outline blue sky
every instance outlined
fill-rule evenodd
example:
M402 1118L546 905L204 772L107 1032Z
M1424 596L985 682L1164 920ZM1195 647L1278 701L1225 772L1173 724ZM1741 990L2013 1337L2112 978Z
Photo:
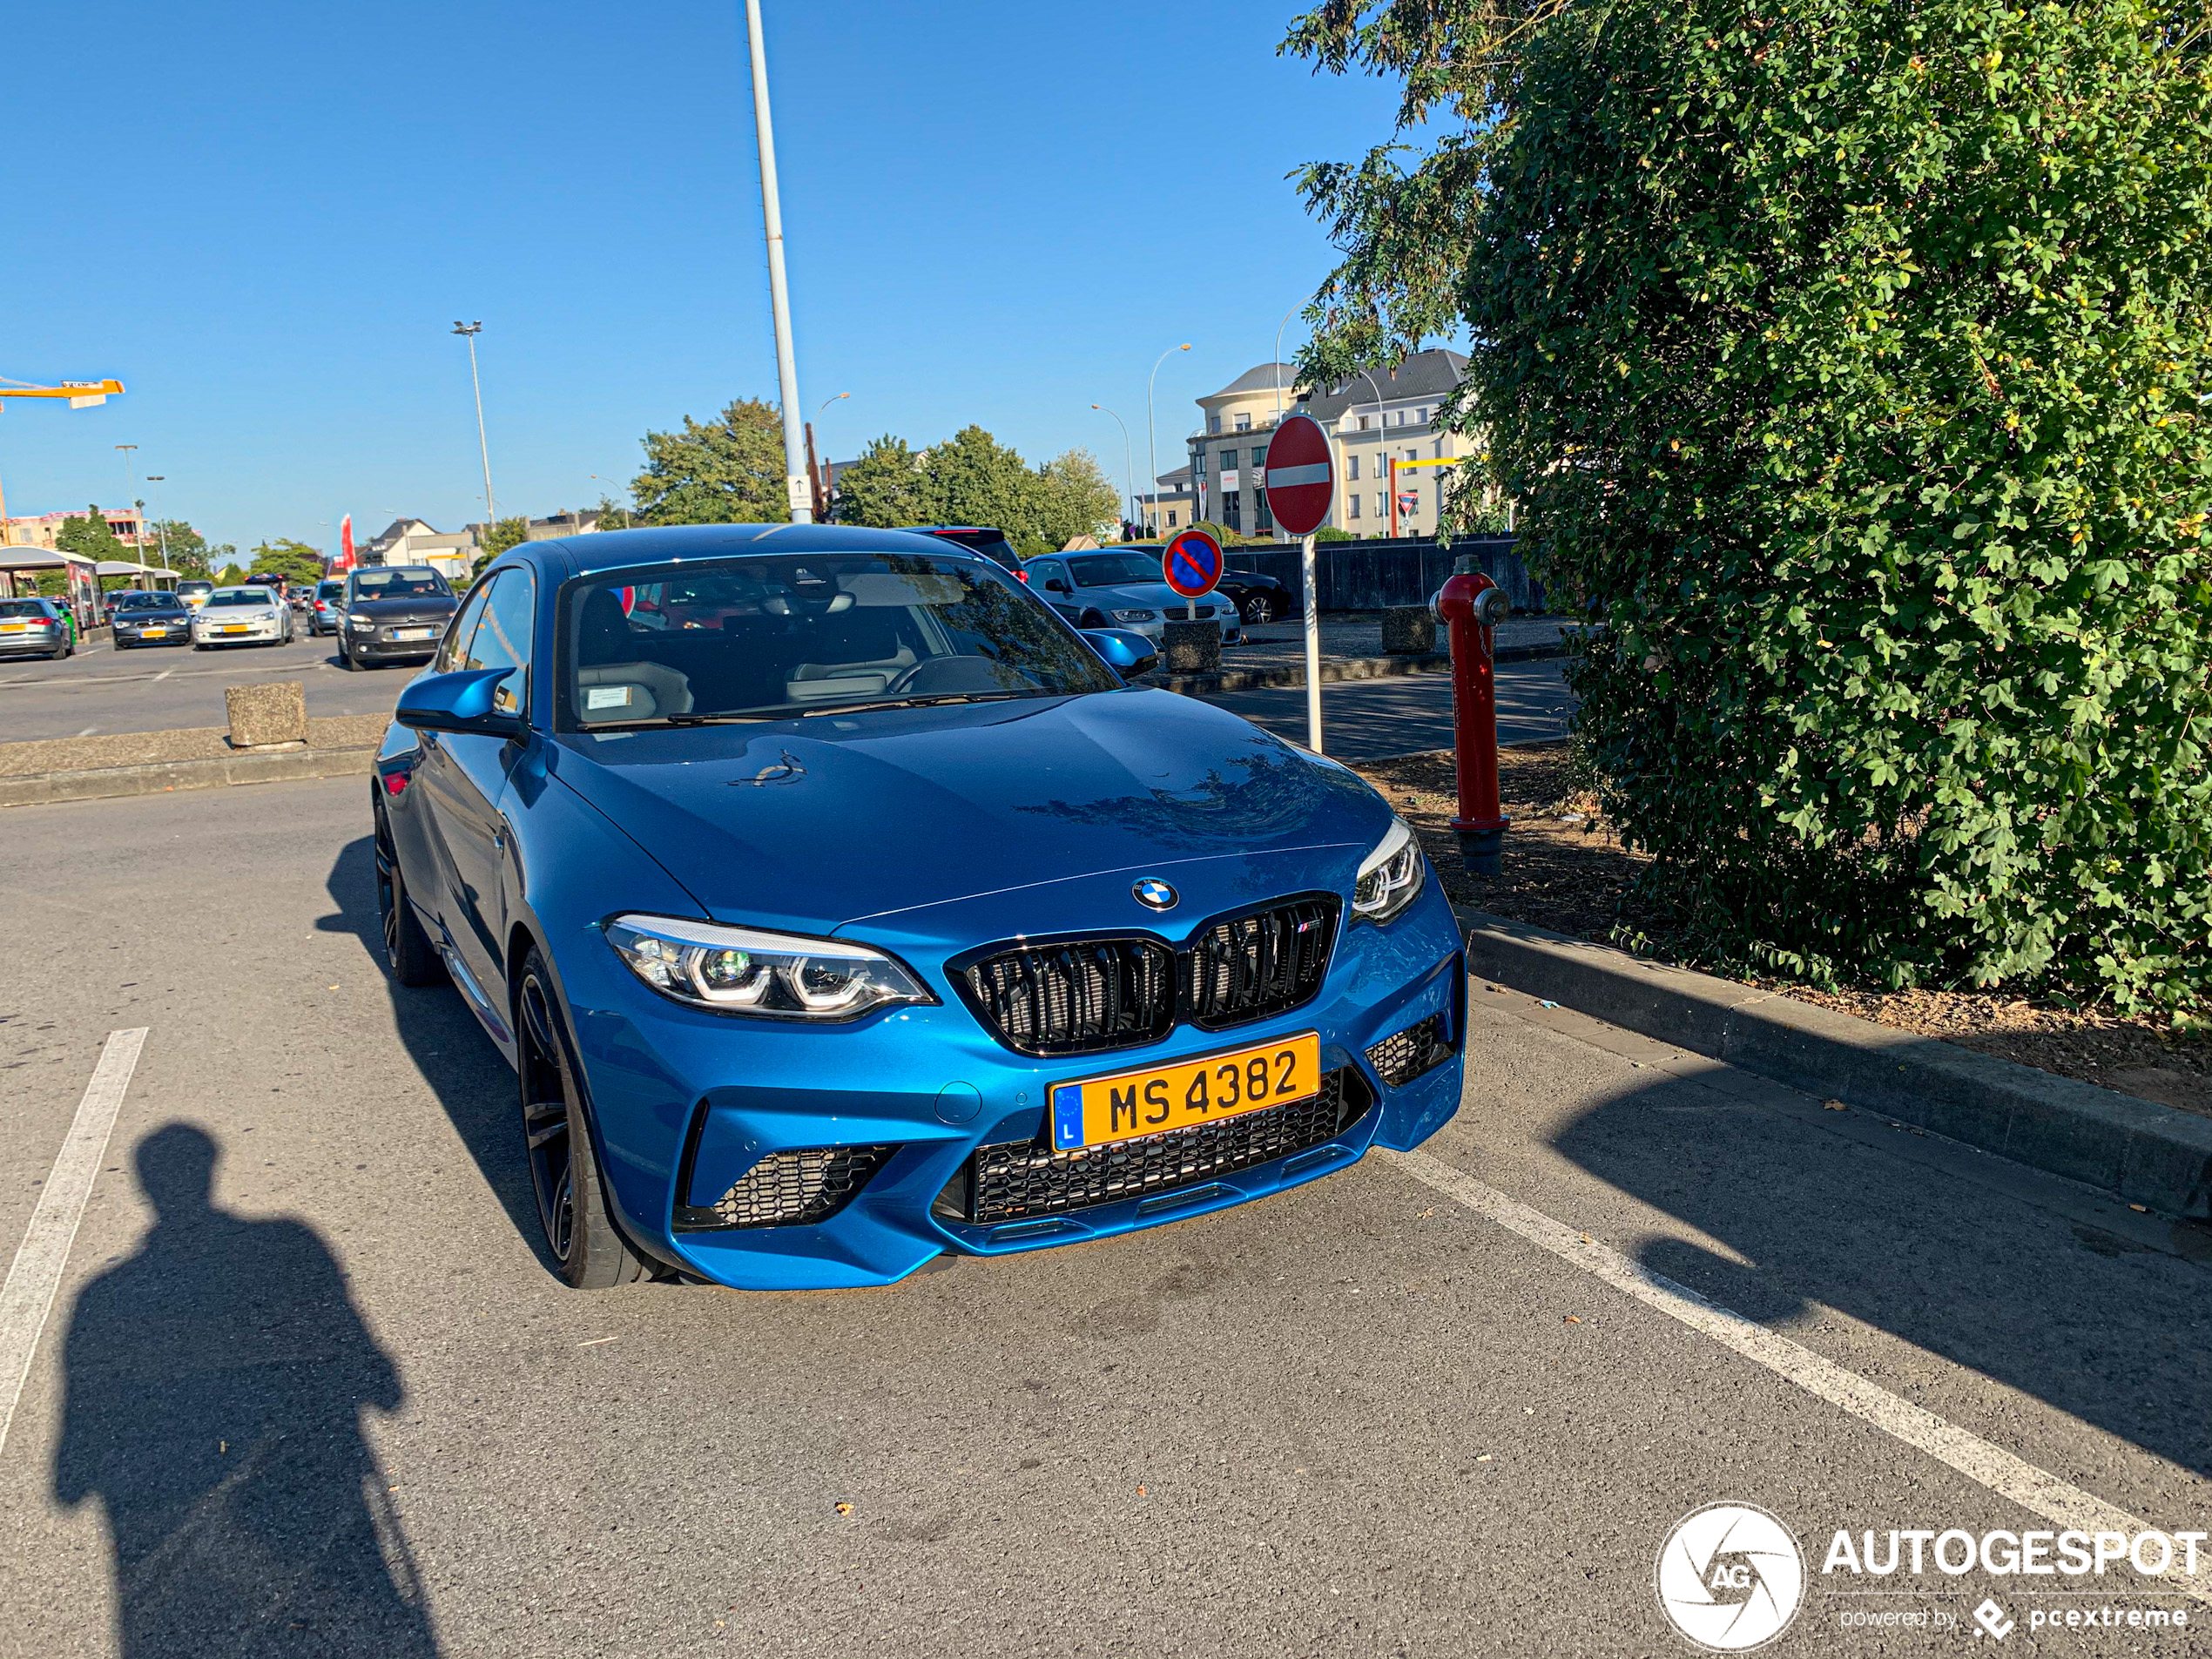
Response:
M0 375L31 381L118 375L131 391L97 411L17 399L0 412L0 478L11 515L118 500L130 442L157 508L239 546L287 535L332 548L342 512L364 536L401 511L451 529L483 511L466 354L451 322L478 318L495 491L503 513L587 503L637 470L640 435L775 388L740 0L631 5L402 0L350 8L246 3L185 8L83 0L16 13L10 57L48 67L51 115L12 98L3 192L11 255L0 264ZM1297 0L1071 6L977 0L946 6L765 0L804 404L850 391L817 428L839 457L887 429L921 444L977 421L1035 460L1082 444L1122 477L1123 437L1094 400L1123 416L1145 473L1145 376L1160 350L1191 341L1158 374L1162 468L1173 465L1197 396L1269 357L1278 320L1312 291L1332 257L1284 176L1302 160L1352 155L1388 133L1395 89L1373 80L1322 78L1275 51Z

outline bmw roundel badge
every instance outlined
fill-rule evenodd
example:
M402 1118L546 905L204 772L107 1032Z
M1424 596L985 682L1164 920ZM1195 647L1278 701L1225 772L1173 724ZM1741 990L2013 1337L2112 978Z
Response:
M1133 884L1132 893L1140 903L1157 911L1163 911L1175 907L1178 896L1175 889L1166 882L1154 878L1145 878Z

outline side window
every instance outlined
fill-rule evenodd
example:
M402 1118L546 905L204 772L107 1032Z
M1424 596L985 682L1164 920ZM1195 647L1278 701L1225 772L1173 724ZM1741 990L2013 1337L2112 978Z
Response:
M495 707L502 712L520 715L525 708L535 613L532 572L519 565L498 573L489 586L489 596L482 619L468 645L466 668L475 670L513 667L519 671L502 682L495 693Z
M454 671L462 666L465 660L465 650L471 634L475 628L489 590L489 583L479 585L461 607L449 626L435 660L434 668L436 672Z

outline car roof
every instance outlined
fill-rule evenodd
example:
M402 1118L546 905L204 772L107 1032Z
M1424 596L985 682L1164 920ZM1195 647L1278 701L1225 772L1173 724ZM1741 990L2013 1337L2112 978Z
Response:
M947 533L995 535L1003 537L1008 534L1003 529L990 526L956 524L948 523L909 526L904 528L916 532L940 535Z
M588 575L621 568L733 556L846 552L957 553L935 538L906 529L888 530L851 526L772 523L673 526L601 532L526 545L538 556L557 549L576 575Z

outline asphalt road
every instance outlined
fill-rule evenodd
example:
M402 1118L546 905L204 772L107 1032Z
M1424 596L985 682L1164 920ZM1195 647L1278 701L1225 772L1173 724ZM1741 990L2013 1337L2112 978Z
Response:
M1444 672L1426 672L1390 678L1323 685L1324 750L1338 760L1358 761L1453 745L1451 678ZM1501 664L1495 671L1500 741L1508 743L1563 735L1574 700L1561 677L1562 663L1553 660ZM1287 738L1303 745L1306 735L1305 690L1303 686L1225 694L1209 699Z
M2162 1527L2206 1527L2212 1447L2208 1279L2199 1237L1962 1148L1818 1103L1515 995L1472 987L1469 1082L1460 1116L1414 1157L1384 1155L1274 1200L1095 1246L950 1265L880 1292L756 1296L665 1286L582 1296L559 1288L539 1259L509 1074L450 990L396 990L374 961L365 780L352 779L7 812L0 951L0 1241L21 1240L111 1031L146 1031L0 1457L0 1655L224 1656L1462 1655L1688 1655L1658 1611L1653 1561L1679 1517L1724 1498L1774 1511L1808 1552L1806 1607L1769 1653L1958 1652L1988 1595L2027 1653L2184 1653L2191 1631L2031 1632L2035 1609L2212 1608L2147 1593L2137 1580L1824 1576L1831 1531L2048 1526L1996 1489L2021 1460L2087 1494ZM1890 1609L1959 1621L1945 1631L1839 1629L1843 1617ZM1645 1277L1656 1273L1745 1317L1734 1325ZM1967 1450L1931 1454L1932 1413Z
M187 647L137 647L119 652L109 645L82 646L75 657L61 662L20 658L0 658L0 740L10 741L225 725L225 686L296 678L303 682L310 717L387 713L395 705L398 691L417 669L400 664L353 673L342 669L334 637L310 637L302 628L290 645L230 647L202 651Z

